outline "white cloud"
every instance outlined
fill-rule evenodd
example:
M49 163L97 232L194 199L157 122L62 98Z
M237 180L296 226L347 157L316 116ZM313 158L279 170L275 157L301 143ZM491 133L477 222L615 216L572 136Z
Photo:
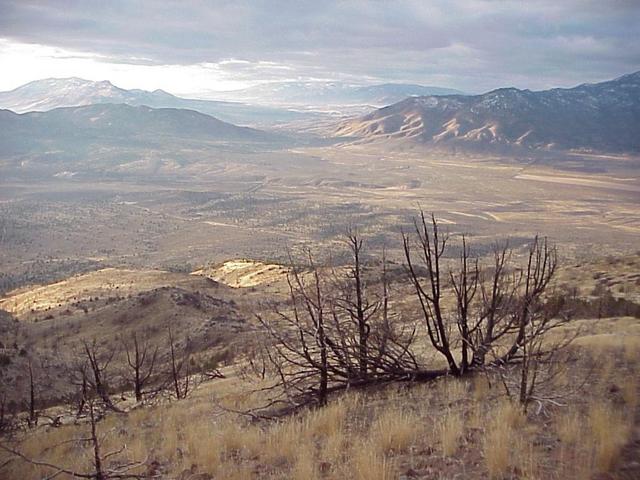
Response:
M0 36L22 53L2 52L2 67L11 66L11 72L0 80L0 87L48 75L73 75L91 78L100 77L143 88L154 86L171 91L198 91L233 88L249 83L291 79L347 79L360 82L399 81L447 86L468 91L479 91L506 85L535 89L554 85L569 86L580 82L602 80L640 69L640 44L637 33L640 22L640 3L636 0L529 0L372 0L219 0L215 2L192 0L86 2L81 0L46 2L35 0L0 0ZM30 65L35 58L42 65Z
M0 77L0 90L9 90L35 79L54 77L62 78L74 76L97 81L107 79L118 86L125 88L137 88L149 90L161 89L174 93L194 93L208 91L219 91L243 88L257 83L248 75L235 75L233 66L252 66L251 62L233 60L220 62L220 64L204 63L185 65L134 64L124 63L104 55L69 50L43 45L17 43L0 37L0 63L3 73Z

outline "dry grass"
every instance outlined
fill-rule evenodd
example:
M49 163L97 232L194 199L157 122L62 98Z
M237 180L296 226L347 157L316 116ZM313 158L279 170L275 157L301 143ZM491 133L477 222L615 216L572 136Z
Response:
M368 442L364 442L353 446L350 454L352 465L351 475L348 475L346 468L342 478L354 478L357 480L390 480L394 477L391 462L383 455L377 452L377 445Z
M314 449L312 444L305 444L299 448L294 466L291 473L291 480L314 480L319 478L317 463L314 457Z
M189 462L188 463L197 465L200 469L210 472L215 472L220 466L222 462L222 444L221 439L214 426L207 422L203 422L197 424L186 432L185 436L186 450Z
M334 397L326 408L310 410L276 422L249 423L244 417L212 410L211 391L199 391L187 400L133 411L127 415L110 415L99 424L99 430L106 435L105 452L126 445L121 458L130 460L149 459L158 463L164 478L180 478L184 472L205 473L224 479L363 479L372 480L411 477L408 472L413 469L419 478L514 478L543 479L552 478L587 479L603 472L615 478L626 456L621 455L631 439L632 416L638 407L638 383L633 376L637 363L627 361L632 357L624 343L613 349L609 346L580 357L586 372L594 362L598 366L587 388L567 402L571 407L550 407L543 416L532 411L527 419L518 405L506 401L499 388L490 389L487 377L478 376L469 381L452 378L410 388L391 388ZM79 424L27 434L20 448L29 456L84 470L91 469L91 453L87 446L71 442L52 447L73 437L86 436L87 424ZM0 471L2 480L42 478L52 474L51 470L14 462ZM227 382L215 393L227 396L230 402L246 405L251 402L249 396L236 393L238 386ZM573 367L561 384L575 382L576 373ZM597 356L606 351L606 362ZM620 388L611 392L612 384Z
M349 440L348 436L342 432L337 432L332 435L327 437L321 448L321 457L322 461L327 462L333 465L338 464L344 461Z
M621 386L622 397L629 412L631 413L635 411L639 403L640 398L638 394L638 377L632 377L625 379Z
M466 381L462 379L449 379L444 382L444 395L448 402L451 404L462 401L468 399L468 393L469 389Z
M477 401L481 401L487 398L490 392L490 385L488 379L485 375L475 375L473 379L473 398Z
M463 436L465 427L464 420L460 413L449 410L446 414L440 425L440 433L442 453L446 456L451 456L455 454L459 447L460 441Z
M621 453L622 449L628 441L631 431L629 424L622 413L615 409L612 405L602 402L598 402L590 406L589 413L590 438L588 440L593 446L595 468L602 473L611 470Z
M298 421L287 421L285 422L280 422L275 425L267 432L265 448L263 454L264 460L269 463L276 464L285 462L292 463L297 455L298 447L303 440L302 424Z
M337 399L337 401L320 410L316 410L308 414L305 419L306 425L306 429L310 434L322 437L332 436L343 429L346 415L347 409L343 401Z
M490 477L494 479L503 477L509 469L513 444L515 439L514 434L515 429L522 426L526 420L520 407L514 403L505 401L494 410L490 417L491 419L485 431L483 443L483 449L486 467Z
M640 359L640 338L636 336L625 336L624 343L624 354L625 360L629 363L637 363Z
M576 411L572 411L567 413L566 413L559 417L556 423L556 429L558 436L563 444L571 445L577 443L581 436L583 428L583 417Z
M406 411L392 408L387 410L382 411L374 421L370 429L369 438L375 451L382 454L402 452L406 451L415 440L421 429L421 420L413 414Z

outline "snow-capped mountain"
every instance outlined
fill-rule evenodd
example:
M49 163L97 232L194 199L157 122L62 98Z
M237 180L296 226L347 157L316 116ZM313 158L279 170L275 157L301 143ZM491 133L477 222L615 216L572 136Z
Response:
M392 83L375 85L357 85L339 82L310 81L312 82L279 82L267 83L246 89L225 93L223 98L261 104L284 105L322 106L333 105L366 105L376 107L388 105L413 96L462 94L462 92L452 89L411 84Z
M570 149L585 149L601 151L640 151L640 71L601 83L581 85L567 89L557 88L544 91L521 90L514 88L502 88L480 95L432 96L409 98L361 117L340 123L336 136L357 137L366 141L388 139L407 139L433 145L452 145L472 148L513 147Z
M91 81L78 78L50 78L31 82L8 92L0 92L0 107L19 113L35 111L48 111L56 108L108 103L116 104L120 103L135 106L145 105L154 108L178 108L194 110L213 116L225 121L242 125L263 126L296 120L302 116L300 112L233 102L187 99L175 96L162 90L148 91L135 89L131 90L122 89L107 81Z

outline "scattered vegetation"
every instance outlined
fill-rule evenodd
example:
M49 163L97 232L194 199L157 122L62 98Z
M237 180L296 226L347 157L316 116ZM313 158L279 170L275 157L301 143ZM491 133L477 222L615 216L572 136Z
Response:
M53 406L45 403L42 368L36 370L37 352L27 350L23 359L30 388L22 405L12 405L0 395L0 473L3 478L174 478L178 479L243 478L339 479L450 478L463 473L466 478L589 478L604 474L620 479L640 473L640 467L626 460L638 454L631 442L638 434L638 384L634 375L640 356L637 322L629 317L604 324L586 323L578 294L571 298L557 284L558 261L555 250L545 239L535 238L522 250L499 244L489 255L473 251L466 238L444 235L436 219L418 216L413 236L403 235L406 271L387 260L384 250L379 257L370 256L360 235L351 231L346 240L348 262L340 264L319 263L309 251L303 264L292 260L287 272L288 293L255 310L257 336L232 360L224 351L200 356L189 346L190 338L177 339L173 326L155 337L154 343L140 331L118 339L118 348L86 338L74 352L66 372L70 393L65 403Z

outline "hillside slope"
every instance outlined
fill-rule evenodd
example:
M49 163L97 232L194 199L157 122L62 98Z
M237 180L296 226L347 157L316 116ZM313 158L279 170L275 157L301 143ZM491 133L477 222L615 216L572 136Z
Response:
M640 151L640 71L607 82L581 85L570 89L555 89L536 92L511 88L498 89L481 95L467 96L458 95L437 97L433 96L409 98L393 105L375 111L365 116L341 123L335 131L336 136L353 137L366 141L390 139L408 140L434 146L453 146L479 150L505 147L563 149L579 149L600 151L633 152Z
M278 140L278 136L247 127L240 127L192 110L163 108L155 109L144 106L135 107L123 104L97 104L78 107L59 108L46 112L34 112L18 114L8 110L0 110L0 147L4 153L20 153L54 147L64 149L69 145L100 143L106 145L120 146L126 143L144 144L157 142L169 138L181 138L191 140L222 142L261 142Z
M158 370L164 369L167 360L168 332L170 327L176 347L192 358L195 369L212 359L231 358L236 350L243 348L252 329L239 297L233 289L207 278L187 274L148 269L140 270L117 268L109 268L78 275L56 283L25 288L8 293L0 302L0 346L4 347L5 364L0 368L0 382L14 386L13 391L7 392L9 400L21 398L28 387L28 380L24 373L28 352L37 368L41 391L40 398L42 402L53 402L69 394L73 387L65 377L68 373L68 365L81 358L83 341L96 342L100 352L115 352L114 366L121 375L125 368L124 347L134 334L143 342L159 347Z

